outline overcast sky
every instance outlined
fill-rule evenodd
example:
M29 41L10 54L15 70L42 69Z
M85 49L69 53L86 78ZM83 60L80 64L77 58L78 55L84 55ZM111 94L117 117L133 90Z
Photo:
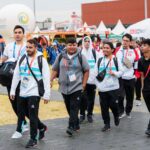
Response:
M68 20L72 12L74 11L79 15L81 16L81 5L82 3L91 2L95 2L108 1L106 0L36 0L34 1L36 1L36 20L41 21L42 21L49 17L50 18L52 18L52 21L61 21ZM0 9L4 6L8 4L17 3L24 4L28 6L32 9L33 9L33 2L34 0L5 0L0 0Z

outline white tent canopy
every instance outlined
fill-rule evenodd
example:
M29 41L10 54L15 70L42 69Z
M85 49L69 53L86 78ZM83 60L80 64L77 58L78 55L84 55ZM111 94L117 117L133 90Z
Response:
M146 38L150 38L150 18L143 20L132 25L127 28L126 33L128 33L132 35L134 37L138 37L136 38L140 37L138 38L142 37Z
M78 28L77 31L78 32L87 32L91 33L92 31L88 26L86 22L85 22L82 28Z
M40 31L39 27L37 26L36 26L33 33L39 33Z
M119 19L116 25L112 31L113 34L118 35L119 35L126 31L126 30L122 23L120 19Z
M103 21L101 21L96 31L97 34L105 34L106 30L107 32L108 30L105 25Z

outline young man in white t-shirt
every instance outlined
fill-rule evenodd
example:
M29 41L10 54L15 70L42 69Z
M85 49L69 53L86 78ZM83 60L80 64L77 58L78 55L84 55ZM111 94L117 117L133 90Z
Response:
M25 53L26 49L26 46L24 42L24 35L25 31L23 27L19 25L16 25L14 28L13 32L14 34L14 42L12 42L6 45L5 49L4 50L3 57L1 59L2 62L16 62L19 58L21 56ZM12 105L12 107L17 116L18 116L17 109L17 103L19 95L19 84L16 91L16 96L14 101L10 101ZM22 125L23 129L23 132L28 130L28 127L26 123L27 123L25 119L23 120L24 124ZM11 85L11 81L9 81L10 83L10 85L6 86L8 93L9 98L10 100L10 93Z

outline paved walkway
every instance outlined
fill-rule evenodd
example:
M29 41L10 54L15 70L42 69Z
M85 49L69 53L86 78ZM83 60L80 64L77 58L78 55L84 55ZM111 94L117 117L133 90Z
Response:
M81 126L81 131L73 137L68 137L65 132L67 124L67 119L65 119L49 120L44 122L48 125L48 131L44 140L39 142L38 145L37 149L44 150L149 150L150 148L150 138L143 134L146 127L148 118L149 118L149 114L138 112L134 112L132 115L132 119L125 118L121 120L120 126L119 127L115 127L113 123L113 120L111 121L112 127L111 131L109 132L104 133L99 130L103 127L103 123L101 118L99 114L94 117L95 120L93 124L86 123ZM10 138L15 129L15 125L10 125L8 126L4 126L0 127L0 150L23 150L25 145L28 140L29 136L27 132L25 136L21 139L14 140Z
M87 123L81 125L81 131L73 137L68 137L65 132L67 125L67 118L62 119L50 120L45 121L49 129L44 140L39 142L37 149L44 150L150 150L150 139L144 133L148 123L149 115L145 106L144 101L142 106L138 107L134 106L134 111L131 119L125 118L122 119L119 127L115 127L112 118L111 123L111 131L104 133L100 131L103 126L103 122L100 114L94 116L94 123L91 124ZM6 126L0 126L0 150L24 150L24 147L29 137L29 133L25 134L22 139L15 140L11 139L11 136L15 130L16 125L10 125ZM57 91L52 91L53 100L62 100L61 96ZM0 89L0 93L5 93L5 89ZM98 105L98 96L96 102Z

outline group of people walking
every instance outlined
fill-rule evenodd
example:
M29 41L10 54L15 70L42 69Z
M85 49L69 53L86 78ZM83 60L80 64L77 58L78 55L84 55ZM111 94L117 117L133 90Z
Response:
M47 126L41 122L38 116L39 104L41 97L46 105L50 99L51 88L53 85L53 80L58 77L59 89L61 93L69 116L68 125L66 132L69 136L71 136L80 130L80 124L84 122L87 117L89 123L93 123L93 112L96 90L97 88L99 97L102 117L104 122L103 132L109 131L111 127L109 108L112 112L114 117L114 124L118 126L121 118L126 117L131 118L131 114L133 106L135 85L137 79L136 72L140 73L140 77L143 81L142 88L143 96L149 111L150 111L150 105L149 101L150 97L150 39L146 39L142 41L139 51L131 46L132 37L129 33L122 36L122 46L115 48L112 42L108 40L104 41L101 50L95 50L90 36L83 37L81 46L79 49L76 38L67 38L66 45L62 52L57 56L52 67L52 72L50 76L50 70L47 62L42 53L38 49L38 45L36 39L30 39L25 43L23 42L24 32L24 27L17 25L14 29L14 35L15 41L6 46L1 59L2 62L12 61L17 62L14 72L12 82L7 88L9 97L14 111L18 118L16 131L12 136L12 138L18 138L22 137L22 133L29 129L25 118L29 118L30 122L30 139L25 147L28 148L33 147L37 145L37 140L40 140L44 138ZM150 135L150 121L145 134ZM126 97L126 104L124 107L124 100ZM142 58L140 54L140 53L142 53Z

